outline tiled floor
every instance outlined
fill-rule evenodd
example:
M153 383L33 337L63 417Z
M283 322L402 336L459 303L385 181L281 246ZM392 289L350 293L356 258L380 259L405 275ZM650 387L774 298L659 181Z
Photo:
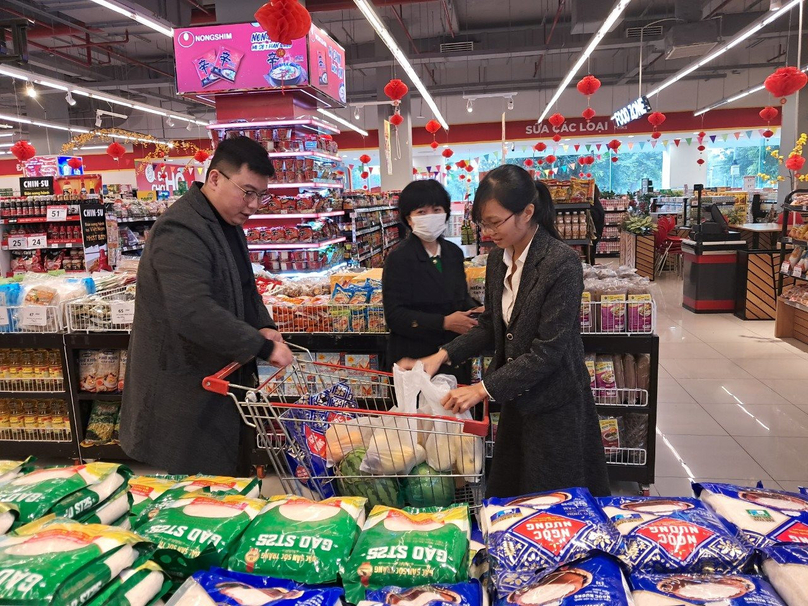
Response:
M653 285L658 307L657 331L660 337L660 371L658 407L656 477L652 492L664 496L689 495L691 480L712 480L752 485L761 480L767 487L794 490L801 485L808 485L808 377L808 346L794 340L780 340L773 337L774 321L742 321L729 314L694 314L681 307L682 281L672 275L665 275Z

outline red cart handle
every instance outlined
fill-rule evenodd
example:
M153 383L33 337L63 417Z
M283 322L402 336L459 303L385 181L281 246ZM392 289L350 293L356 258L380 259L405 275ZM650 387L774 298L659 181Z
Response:
M213 375L203 378L202 385L205 390L221 395L226 396L230 393L229 392L230 383L227 379L231 374L241 368L242 364L236 362L235 361Z

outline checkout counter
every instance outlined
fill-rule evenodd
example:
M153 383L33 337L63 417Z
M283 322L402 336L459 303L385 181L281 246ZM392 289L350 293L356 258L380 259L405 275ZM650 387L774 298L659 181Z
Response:
M736 310L737 284L743 277L740 264L739 252L747 250L747 242L736 232L730 231L719 240L707 241L691 233L691 238L682 239L682 249L684 266L683 275L683 307L695 313L731 313Z

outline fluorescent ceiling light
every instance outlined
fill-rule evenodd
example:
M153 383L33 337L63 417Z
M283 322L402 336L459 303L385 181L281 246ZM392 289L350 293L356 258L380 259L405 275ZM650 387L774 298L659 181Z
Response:
M77 149L80 151L90 150L101 149L107 149L109 145L98 145L94 146L83 146Z
M752 94L765 90L765 86L762 84L753 86L730 97L725 98L710 105L694 112L694 117L700 116L714 109L732 103ZM808 63L802 69L803 72L808 72Z
M645 96L650 98L696 70L704 66L750 37L760 30L788 12L792 8L804 1L802 0L791 0L778 10L767 13L742 30L727 42L721 45L710 53L704 58L699 60L684 68L660 84Z
M449 131L449 126L443 117L434 100L408 60L384 24L380 19L373 8L367 0L353 0L356 6L367 20L401 66L411 81L434 114L435 118L445 130ZM619 0L627 4L629 0Z
M43 121L35 121L17 116L8 115L4 114L0 114L0 119L21 124L26 124L43 127L44 128L50 128L72 132L85 133L91 132L88 129L66 125Z
M158 21L157 19L148 17L137 12L128 7L113 0L92 0L93 2L138 22L168 37L173 38L173 28L169 23Z
M318 112L327 117L345 126L358 133L364 137L368 137L368 132L356 126L333 113L318 107Z
M563 79L554 95L546 105L537 122L541 123L544 120L569 84L581 68L602 39L610 30L630 2L630 0L619 0L576 62Z

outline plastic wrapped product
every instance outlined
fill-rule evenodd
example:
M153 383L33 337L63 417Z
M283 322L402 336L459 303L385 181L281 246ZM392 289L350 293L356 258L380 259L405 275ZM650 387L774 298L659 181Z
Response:
M141 515L143 511L149 509L154 501L164 493L186 478L186 476L136 476L129 479L128 489L132 497L131 517L136 518Z
M788 606L803 606L808 603L808 546L793 544L784 544L764 549L765 557L762 565L763 571L771 584Z
M662 573L687 572L699 573L708 572L728 573L741 571L752 556L752 551L738 539L729 533L717 518L699 500L691 498L623 497L598 498L600 505L623 536L619 557L634 570Z
M232 570L282 578L309 584L335 583L341 567L348 558L365 520L364 507L365 499L357 497L343 497L316 502L297 496L289 495L272 497L264 509L249 526L231 552L227 567Z
M796 494L759 488L747 488L727 484L711 483L693 484L694 493L711 508L730 529L739 533L741 539L756 549L761 549L779 543L804 543L808 534L808 499Z
M59 518L30 524L0 540L0 603L8 606L42 604L53 606L70 606L83 603L91 598L125 569L138 566L147 560L154 546L136 534L102 525L87 525Z
M92 407L84 440L81 445L88 446L107 444L112 441L116 422L118 418L120 409L120 403L116 402L94 401Z
M612 355L599 355L596 359L596 383L598 388L602 390L602 395L607 401L612 401L617 397L614 365Z
M199 570L223 564L229 551L236 543L244 531L265 505L265 501L234 495L207 495L203 496L191 496L174 502L163 508L149 521L137 529L138 533L157 544L154 560L174 577L185 577Z
M92 523L112 525L121 518L127 518L130 511L131 503L131 498L125 488L119 491L107 501L78 519L80 521L84 523Z
M574 488L570 490L541 493L519 497L486 499L480 512L481 527L485 535L491 566L491 576L501 599L533 579L534 575L586 557L597 551L617 556L619 552L620 534L586 489Z
M125 570L106 586L89 602L87 606L152 606L171 589L170 579L156 563L150 561L137 568L130 568Z
M616 388L619 390L625 389L626 385L625 375L624 371L623 358L621 355L613 355L613 361L615 376L615 380Z
M12 527L16 521L19 515L19 511L16 505L0 503L0 537L7 533Z
M33 462L36 460L35 457L29 457L23 461L0 460L0 485L5 484L15 479L20 475L30 472L33 468Z
M389 586L411 587L428 583L456 583L467 579L467 564L470 528L468 507L464 505L445 509L402 510L380 506L373 509L365 524L362 532L341 576L346 590L346 600L354 604L365 598L365 590L374 590Z
M636 371L637 389L649 390L650 386L650 354L641 354L636 357L636 365L637 363Z
M340 606L343 589L335 587L312 588L290 581L217 569L207 572L199 572L185 582L168 602L166 606L263 606L267 605L278 606Z
M633 606L630 591L620 567L615 560L606 556L598 556L586 560L560 567L547 574L539 575L524 586L496 602L496 606L508 606L512 604L528 606Z
M102 505L106 504L113 497L126 492L126 483L132 474L128 468L121 465L103 464L107 466L112 473L108 473L99 482L87 486L67 496L52 508L50 512L59 517L71 518L80 521L85 521L85 517ZM110 524L115 518L110 518L105 521L95 520L95 523Z
M623 363L625 387L627 389L633 390L638 388L637 379L637 365L635 357L633 354L623 354ZM631 405L635 403L631 396L629 395L627 403Z
M758 577L738 575L691 575L687 574L665 575L635 573L630 578L635 606L785 606L769 583Z
M482 602L482 589L478 581L474 580L469 582L452 584L431 584L412 587L401 587L391 586L367 592L367 601L360 601L360 606L383 606L393 604L400 606L481 606Z

